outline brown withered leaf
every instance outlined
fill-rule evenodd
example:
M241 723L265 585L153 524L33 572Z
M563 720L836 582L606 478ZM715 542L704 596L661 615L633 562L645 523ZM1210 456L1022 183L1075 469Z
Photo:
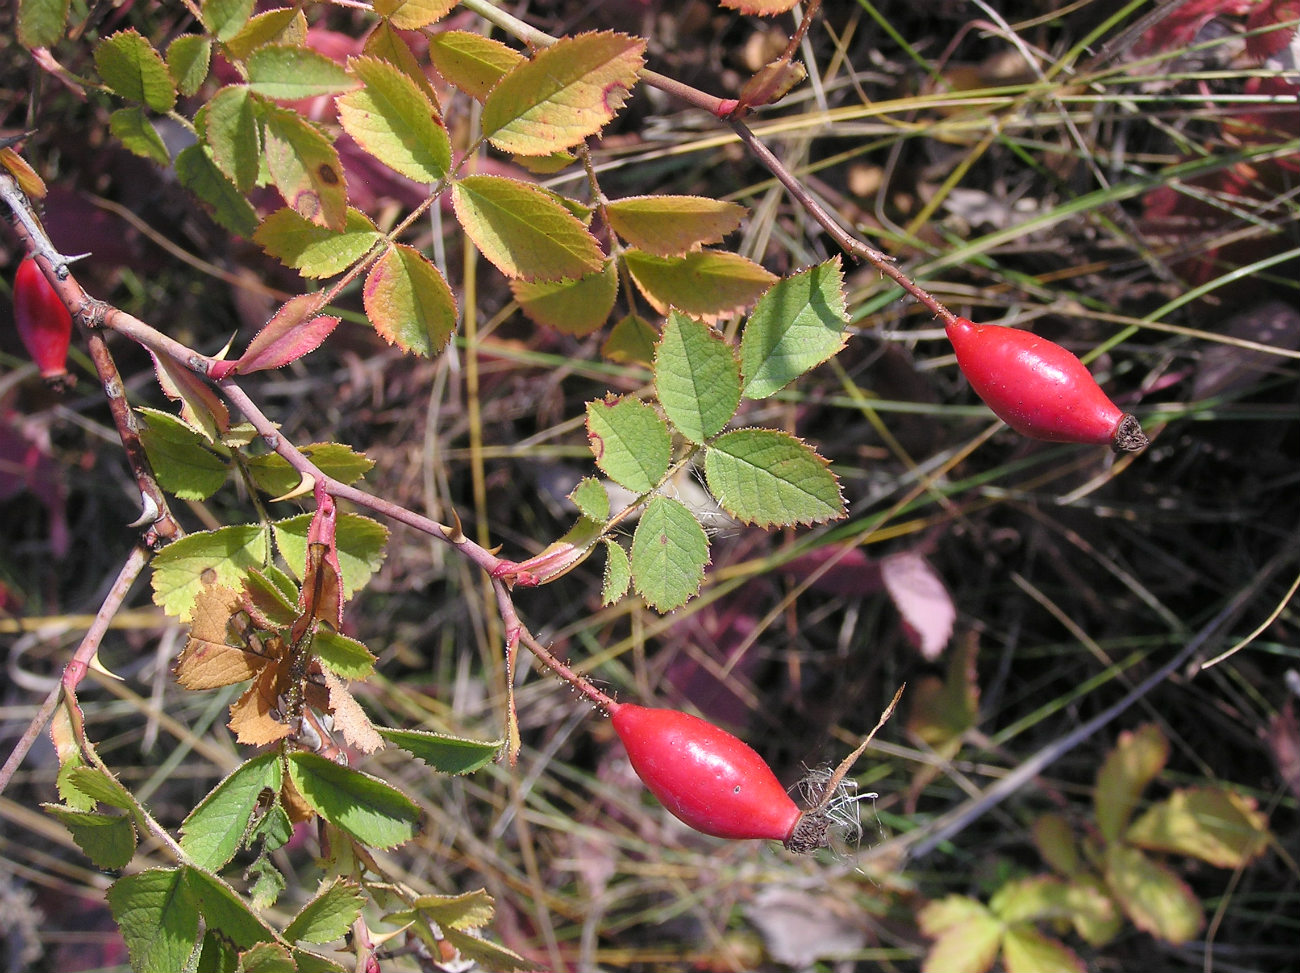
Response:
M292 734L293 728L275 717L272 712L278 712L277 702L282 691L283 673L280 666L264 666L246 691L230 706L231 716L227 726L234 732L239 743L254 746L261 746L275 742Z
M284 774L281 792L281 803L284 810L292 822L297 823L312 820L316 815L315 810L308 804L294 785L290 774Z
M226 586L213 584L205 586L196 598L190 636L173 668L179 684L190 690L204 690L230 685L250 679L267 664L268 659L258 653L254 645L232 646L229 631L232 618L240 608L241 595Z
M383 747L384 743L359 704L349 690L346 684L328 669L323 669L324 681L329 693L329 706L334 718L334 728L350 746L361 752L369 754Z

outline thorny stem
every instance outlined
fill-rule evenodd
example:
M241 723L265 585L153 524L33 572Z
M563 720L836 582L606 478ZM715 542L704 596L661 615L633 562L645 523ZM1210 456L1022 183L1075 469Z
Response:
M53 689L36 714L0 770L0 793L4 790L32 746L51 718L61 699L66 697L79 744L85 748L84 727L76 700L76 689L84 678L107 631L131 587L148 560L148 547L139 541L131 550L77 649L66 665L60 683Z
M31 211L29 202L13 177L7 173L0 173L0 193L16 218L13 225L17 235L63 303L88 332L88 348L128 463L141 495L142 515L132 526L145 526L145 539L151 548L181 536L184 532L169 510L165 496L158 484L140 438L139 426L130 407L119 371L103 337L97 331L103 306L92 300L68 270L68 260L59 254Z

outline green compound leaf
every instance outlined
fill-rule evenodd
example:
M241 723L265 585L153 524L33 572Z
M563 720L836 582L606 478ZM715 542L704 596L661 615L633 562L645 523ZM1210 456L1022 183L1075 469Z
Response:
M139 106L115 110L110 117L110 131L126 148L135 154L165 166L171 165L171 157L161 137Z
M302 453L327 475L347 484L358 482L374 465L373 461L344 444L334 443L316 443L302 447ZM247 462L247 467L258 488L273 497L280 497L293 491L300 483L301 475L280 455L272 453L251 458Z
M357 884L337 877L333 881L320 890L300 911L284 930L284 938L292 942L329 943L344 936L359 914L365 900Z
M636 494L646 494L664 478L671 458L671 436L666 422L651 406L631 396L618 397L608 396L604 399L587 402L587 435L597 466L618 484Z
M363 302L367 315L375 329L385 340L406 352L430 357L442 351L450 340L456 327L458 314L455 298L439 270L417 250L405 244L398 244L391 247L371 268L363 288Z
M657 396L668 418L689 441L699 444L720 432L732 418L740 402L740 371L732 349L723 338L703 323L673 311L665 323L654 361L654 377Z
M230 85L218 91L196 116L196 124L201 138L211 151L213 161L227 178L242 192L250 191L257 178L262 154L262 145L258 116L261 103L245 85Z
M261 525L231 525L214 530L190 534L173 542L155 555L152 564L152 584L155 602L169 614L183 622L189 622L196 597L203 588L205 572L212 572L212 581L238 591L249 571L263 567L269 560L269 532Z
M202 86L209 72L211 60L211 41L202 35L186 34L178 37L168 46L166 54L166 64L180 94L187 97L193 96Z
M177 94L171 75L163 59L147 40L132 28L115 33L102 41L95 48L94 59L99 76L109 88L124 99L143 104L155 112L164 113L175 107Z
M1240 868L1264 852L1270 838L1266 816L1260 812L1254 799L1223 786L1177 789L1165 800L1151 807L1128 830L1125 837L1126 842L1151 850L1191 856L1221 868Z
M360 57L349 60L349 69L365 86L337 99L339 118L345 130L361 148L393 170L418 182L435 183L446 176L452 163L449 136L428 96L399 67L374 57Z
M286 206L265 218L252 237L266 252L305 277L315 279L333 276L342 272L359 260L384 238L365 214L353 208L347 210L344 230L340 232L314 224Z
M741 372L744 377L744 396L759 400L773 394L807 371L838 353L847 341L846 327L848 322L840 260L836 258L777 282L760 298L743 331L740 343Z
M296 752L287 756L290 778L303 799L323 818L363 843L380 848L390 848L416 837L421 812L414 802L385 782L312 753Z
M346 229L346 187L339 157L331 141L302 116L289 109L267 104L263 108L263 126L266 163L272 181L288 205L305 218L320 225L339 231Z
M376 12L389 19L396 28L408 30L417 30L435 23L448 13L456 4L455 0L378 0L373 4Z
M299 967L295 963L289 948L281 943L261 942L238 954L238 973L300 973Z
M483 105L482 124L483 134L497 149L525 156L545 155L574 146L603 128L621 108L644 63L645 39L613 32L590 32L563 38L526 61L518 64L489 92Z
M238 189L212 160L201 145L195 144L181 151L175 159L175 170L182 185L197 198L211 208L212 219L236 236L251 237L257 225L257 214Z
M1128 824L1141 793L1166 764L1169 754L1169 742L1156 724L1146 724L1133 731L1123 731L1115 747L1107 756L1098 772L1094 798L1097 823L1103 837L1108 842L1118 841Z
M1111 892L1125 913L1138 928L1173 944L1185 943L1198 934L1204 923L1204 916L1200 902L1193 891L1172 870L1151 860L1138 849L1115 842L1106 848L1104 866L1105 880Z
M602 270L604 257L595 238L556 196L533 185L498 176L479 175L466 177L452 184L452 200L457 218L467 234L485 257L507 277L549 281L578 278Z
M660 196L650 195L624 198L607 203L606 210L610 225L620 237L633 247L655 256L666 257L680 256L703 245L715 243L738 227L746 212L744 207L735 203L694 196Z
M185 883L191 896L197 903L207 928L220 930L223 937L241 950L262 942L275 942L278 937L273 929L250 911L249 906L224 882L216 876L192 867L186 867L184 871Z
M258 95L277 100L291 101L352 91L359 83L344 67L325 55L302 46L266 45L252 52L247 59L249 86Z
M606 554L606 562L602 580L602 606L608 606L621 599L627 591L631 582L631 564L629 556L623 547L611 539L607 538L602 541Z
M633 537L630 561L632 578L637 591L651 608L661 612L674 610L698 593L709 558L709 542L703 529L693 514L679 501L656 495L646 506Z
M575 487L568 496L583 516L591 520L603 523L610 517L610 504L608 494L601 482L593 477L585 477Z
M181 847L195 864L212 871L220 870L234 857L249 828L252 815L264 790L279 793L282 780L282 769L278 754L271 752L250 759L219 783L187 817L181 826Z
M268 10L251 18L236 34L224 43L228 59L245 60L255 51L269 43L301 48L305 46L307 26L303 12L295 6Z
M843 516L845 508L837 477L828 469L828 462L802 441L786 433L768 429L741 429L722 435L706 446L705 471L708 487L725 511L741 521L765 527L815 524Z
M137 843L135 827L130 817L75 810L56 804L43 804L42 808L66 827L80 849L100 869L115 870L124 868L133 858Z
M201 18L204 26L223 42L233 38L244 26L252 15L256 0L204 0L201 11Z
M503 741L483 741L458 737L448 734L431 731L376 727L377 731L384 740L408 752L438 772L454 775L460 775L474 772L492 761L501 751Z
M230 469L231 459L228 454L220 455L204 435L177 417L162 411L142 407L135 410L142 423L140 437L159 483L164 489L185 500L205 500L224 484Z
M354 592L364 587L383 561L388 535L388 529L372 519L352 513L338 514L336 525L336 541L344 598L350 598ZM277 522L272 525L277 549L286 562L295 573L300 573L305 565L308 545L307 535L313 515L309 513Z
M29 50L40 47L52 47L62 39L66 24L71 0L19 0L18 9L17 34L20 44Z
M606 262L601 271L573 280L531 282L517 279L510 281L511 290L525 314L535 323L556 329L566 334L583 336L600 328L606 321L614 306L618 291L618 276L613 260Z
M198 906L189 892L180 869L153 869L120 878L107 890L107 901L127 947L131 961L131 968L139 973L172 973L184 969L198 941L199 925Z
M312 652L323 665L344 679L361 680L372 674L377 659L362 642L339 633L322 627L314 636L312 644Z
M476 33L458 30L448 30L434 35L429 41L429 57L438 73L450 83L481 103L503 76L523 60L524 56L500 42Z
M708 250L692 252L680 257L660 257L638 250L628 250L624 255L625 262L638 288L659 313L666 314L671 307L710 323L745 309L778 279L759 265L735 253Z

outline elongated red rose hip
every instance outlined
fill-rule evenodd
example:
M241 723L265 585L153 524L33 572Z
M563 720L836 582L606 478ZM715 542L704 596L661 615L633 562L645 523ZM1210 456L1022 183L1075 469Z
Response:
M66 361L72 327L71 315L32 258L27 256L20 263L14 284L14 320L19 336L46 381L53 385L61 385L67 381Z
M1064 347L1031 333L1007 327L978 325L959 317L946 325L946 332L954 348L959 366L978 395L1000 419L1025 436L1048 441L1108 445L1117 452L1141 450L1149 442L1135 417L1123 411L1111 401L1079 359Z
M743 741L700 718L674 710L615 703L611 708L612 722L638 776L672 814L697 831L722 838L789 840L802 814L763 759Z

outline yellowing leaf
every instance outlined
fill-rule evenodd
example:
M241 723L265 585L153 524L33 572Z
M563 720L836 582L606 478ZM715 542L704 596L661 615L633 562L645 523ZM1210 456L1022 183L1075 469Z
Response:
M292 728L272 714L278 712L279 698L284 689L280 666L265 666L249 687L230 707L231 717L227 725L236 735L237 742L252 746L264 746L289 736L292 732Z
M240 607L241 597L239 593L222 585L208 585L196 598L190 636L174 666L174 672L180 685L189 690L207 690L249 680L268 663L267 658L228 643L227 635L231 617Z
M599 329L606 321L614 306L618 291L618 278L613 261L607 261L601 271L573 280L531 282L517 279L510 281L511 289L525 314L536 323L557 329L563 333L582 336Z
M564 38L512 69L489 93L483 106L482 125L484 134L498 149L522 155L544 155L573 146L599 131L622 106L644 63L645 40L615 32L591 32Z
M679 256L707 244L715 243L738 227L746 212L745 208L735 203L692 196L637 196L612 201L606 206L609 222L617 234L631 246L657 256L666 257Z
M430 99L399 67L373 57L350 59L349 69L363 83L363 87L337 99L340 122L360 147L393 170L417 181L431 183L444 178L450 168L451 156L449 137Z
M389 19L394 26L400 29L416 30L429 26L444 17L456 4L457 0L377 0L373 5L377 13Z
M1124 731L1113 751L1108 755L1098 773L1094 800L1098 825L1103 837L1109 842L1117 841L1127 825L1141 793L1166 763L1169 753L1169 744L1159 727L1153 724L1147 724L1134 731Z
M47 191L44 181L26 161L10 147L0 148L0 164L14 177L23 193L31 199L43 199Z
M428 357L436 354L444 348L454 332L457 321L457 309L454 296L438 269L414 248L400 244L391 247L372 268L366 279L363 291L363 302L368 317L378 333L392 344L396 344L405 351Z
M991 967L999 949L1004 926L980 903L964 896L950 896L926 905L917 916L922 933L936 940L920 966L924 973L983 973Z
M366 215L353 208L347 210L345 230L339 232L314 224L286 206L269 215L258 228L253 239L269 254L307 278L322 278L338 274L356 262L381 240L382 236Z
M1007 930L1003 938L1003 962L1007 973L1085 973L1086 968L1082 960L1059 940L1048 937L1028 925L1018 925Z
M1202 787L1177 790L1165 800L1153 806L1127 830L1126 841L1147 849L1191 856L1221 868L1238 868L1263 853L1269 838L1266 818L1253 799L1225 787Z
M1125 912L1137 927L1173 944L1181 944L1196 936L1204 924L1204 916L1199 900L1189 887L1171 870L1151 860L1138 849L1119 843L1113 843L1106 848L1104 867L1107 885Z
M481 102L502 77L524 59L520 53L495 40L468 31L450 30L435 34L429 41L429 57L438 72L448 82Z
M751 304L777 280L776 276L753 262L735 253L708 250L692 252L680 257L660 257L638 250L628 250L623 257L640 291L659 313L666 314L670 307L710 323L743 310Z
M508 277L550 281L578 278L601 269L605 258L596 241L582 224L557 197L533 185L498 176L479 175L466 177L453 183L452 200L457 218L467 234L486 258Z

